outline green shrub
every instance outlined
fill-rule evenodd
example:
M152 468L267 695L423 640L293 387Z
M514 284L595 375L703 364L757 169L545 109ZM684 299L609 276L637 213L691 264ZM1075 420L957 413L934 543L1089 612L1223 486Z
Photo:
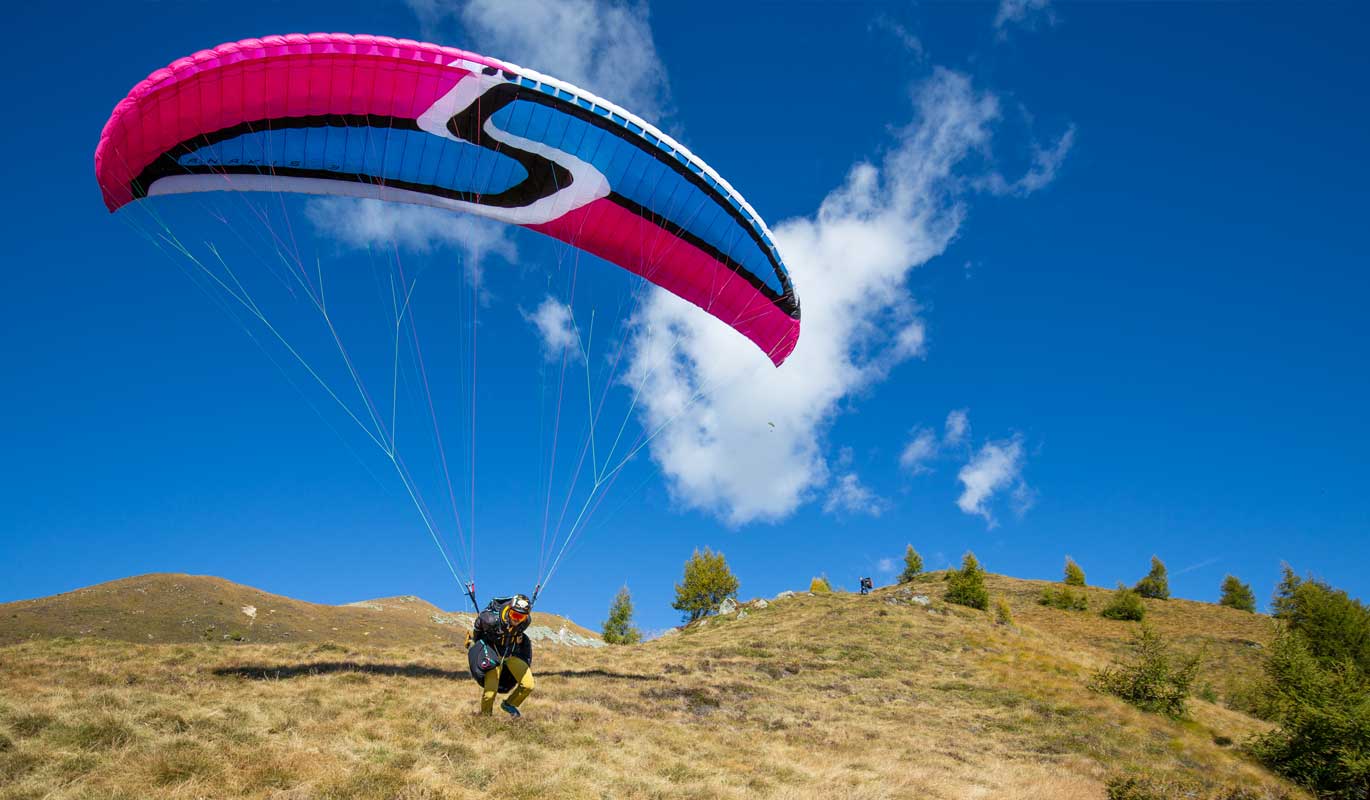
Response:
M1145 615L1145 607L1139 594L1119 583L1113 597L1101 612L1101 616L1111 619L1134 621L1141 621Z
M1008 626L1013 626L1013 621L1011 609L1008 603L1004 598L1001 597L996 599L994 604L995 622L997 625Z
M1154 555L1151 560L1151 567L1149 573L1134 586L1134 590L1143 597L1164 600L1169 598L1170 594L1168 584L1167 570L1163 562Z
M1255 597L1251 587L1232 575L1227 575L1221 585L1221 597L1218 604L1249 612L1255 612Z
M602 627L602 637L604 642L608 644L634 644L640 641L641 635L638 629L632 625L633 605L628 588L625 584L616 595L610 606L609 615Z
M906 583L912 581L923 569L923 560L920 554L910 545L906 545L906 552L904 556L904 562L905 566L898 579L898 583Z
M1352 661L1361 672L1370 674L1370 609L1343 591L1315 578L1300 579L1287 564L1273 604L1275 617L1282 620L1302 637L1314 656L1325 664L1346 661Z
M1042 605L1064 610L1088 611L1088 600L1085 593L1075 591L1068 587L1058 588L1049 586L1044 588L1041 596L1037 602Z
M1132 657L1127 663L1111 665L1095 673L1090 682L1090 689L1114 695L1143 710L1176 718L1185 717L1187 699L1201 663L1201 656L1177 657L1171 653L1159 635L1145 624L1131 642Z
M1068 586L1077 586L1082 587L1086 585L1086 580L1084 570L1071 558L1067 556L1064 571L1064 577L1063 582Z
M1282 792L1272 794L1263 790L1258 792L1241 785L1226 784L1215 788L1204 781L1192 778L1122 775L1114 775L1106 782L1106 796L1108 800L1174 800L1178 798L1206 798L1210 800L1272 800L1289 797Z
M947 579L948 587L943 599L947 602L987 611L989 604L989 595L984 580L984 571L972 552L968 551L964 557L961 569L948 573Z
M816 594L823 594L832 593L832 588L826 577L819 576L812 578L809 591Z
M723 554L715 553L706 547L702 553L697 548L685 565L683 581L675 586L676 598L671 607L681 612L685 621L695 621L714 611L724 599L736 596L739 586L738 579L730 572Z
M1286 626L1268 650L1264 666L1265 677L1256 702L1262 715L1279 724L1278 729L1252 739L1247 749L1270 769L1313 790L1319 797L1337 800L1364 800L1370 783L1370 667L1370 609L1319 579L1299 579L1287 565L1274 602L1275 614Z

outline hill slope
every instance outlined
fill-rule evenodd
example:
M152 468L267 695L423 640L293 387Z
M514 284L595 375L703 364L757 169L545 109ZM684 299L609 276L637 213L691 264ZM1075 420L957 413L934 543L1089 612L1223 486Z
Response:
M342 606L314 604L269 593L214 577L176 574L151 574L114 581L40 599L0 604L0 644L58 636L158 643L213 641L272 643L299 642L313 643L330 642L392 646L461 642L471 626L472 613L446 612L417 597L408 596L357 602ZM558 615L537 611L535 638L575 644L599 644L596 634Z
M1028 798L1105 798L1107 781L1130 776L1149 782L1158 796L1245 800L1305 797L1225 744L1261 729L1261 723L1214 704L1194 700L1192 720L1172 723L1085 688L1092 667L1104 663L1135 626L1035 606L1035 583L992 576L991 585L1014 604L1018 626L998 626L984 613L943 604L935 575L923 584L877 591L872 596L804 595L758 604L642 645L596 649L539 646L534 659L538 685L521 723L473 716L478 693L458 648L309 645L155 645L89 640L41 640L0 647L0 800L34 797L467 798ZM1261 618L1230 619L1227 609L1173 601L1153 612L1159 627L1191 642L1257 636ZM1244 669L1256 661L1244 643L1220 655Z

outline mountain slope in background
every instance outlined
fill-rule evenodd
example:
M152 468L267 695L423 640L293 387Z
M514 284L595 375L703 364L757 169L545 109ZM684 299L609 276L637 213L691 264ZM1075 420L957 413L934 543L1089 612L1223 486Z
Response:
M0 604L0 644L60 636L79 638L88 637L147 643L180 643L216 641L265 643L326 642L396 646L460 642L471 627L473 614L445 611L417 597L405 596L363 601L340 606L314 604L269 593L215 577L174 574L150 574L105 583L45 598ZM598 635L558 615L536 611L531 635L538 640L589 646L601 645Z
M0 649L0 800L95 797L410 800L501 797L832 800L908 798L1291 800L1309 797L1244 756L1238 744L1269 726L1226 706L1223 698L1259 667L1270 619L1188 600L1146 601L1150 622L1179 650L1205 653L1205 699L1192 698L1190 718L1178 721L1143 712L1088 688L1091 673L1120 655L1138 626L1097 617L1108 591L1091 588L1089 613L1039 607L1040 582L988 575L990 590L1013 609L1013 625L996 624L993 615L945 603L939 574L865 595L804 593L749 603L642 645L535 648L536 689L520 722L475 716L479 693L456 643L382 644L431 623L432 607L407 597L367 602L380 608L293 606L280 597L258 602L258 617L303 614L372 622L345 640L330 628L327 642L155 644L129 639L16 637ZM176 608L217 615L220 601L240 616L238 587L204 578L220 594L195 595L179 577L161 579ZM128 586L63 602L92 615L100 598L128 597ZM14 622L12 606L0 610L0 632ZM292 623L319 627L313 616Z

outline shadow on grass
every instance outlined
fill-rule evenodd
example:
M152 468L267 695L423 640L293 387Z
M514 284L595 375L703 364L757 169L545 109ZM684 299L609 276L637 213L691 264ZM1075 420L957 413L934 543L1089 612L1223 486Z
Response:
M253 680L281 680L344 673L350 673L388 677L424 678L465 681L473 678L468 670L449 670L414 664L380 664L349 661L335 661L273 665L244 665L214 669L213 674L220 677L235 677ZM539 678L556 678L579 679L592 678L641 682L660 681L663 677L655 675L620 673L599 669L538 672L535 668L534 675Z
M618 673L600 669L591 669L589 670L573 670L540 672L534 671L536 677L554 677L575 679L588 678L596 678L642 682L659 681L664 679L658 675Z
M288 679L342 673L352 673L390 677L431 678L449 680L472 680L468 670L449 670L414 664L379 664L348 661L271 665L247 665L217 668L212 674L222 677L239 677L254 680Z

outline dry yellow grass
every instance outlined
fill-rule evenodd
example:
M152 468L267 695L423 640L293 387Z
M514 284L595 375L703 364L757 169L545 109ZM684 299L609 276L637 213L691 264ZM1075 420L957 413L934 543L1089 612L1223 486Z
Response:
M1192 721L1177 723L1145 714L1084 687L1092 663L1105 661L1116 637L1086 631L1093 622L1029 605L993 577L990 585L1011 601L1016 627L995 626L989 614L941 605L937 585L925 585L934 602L926 608L889 589L864 597L842 594L794 597L638 646L596 650L543 646L536 652L537 689L521 722L473 716L479 690L466 674L460 648L328 644L162 645L58 639L0 646L0 798L356 798L875 798L1103 798L1110 775L1137 775L1194 786L1200 798L1304 796L1214 739L1240 738L1259 724L1233 712L1198 701Z

